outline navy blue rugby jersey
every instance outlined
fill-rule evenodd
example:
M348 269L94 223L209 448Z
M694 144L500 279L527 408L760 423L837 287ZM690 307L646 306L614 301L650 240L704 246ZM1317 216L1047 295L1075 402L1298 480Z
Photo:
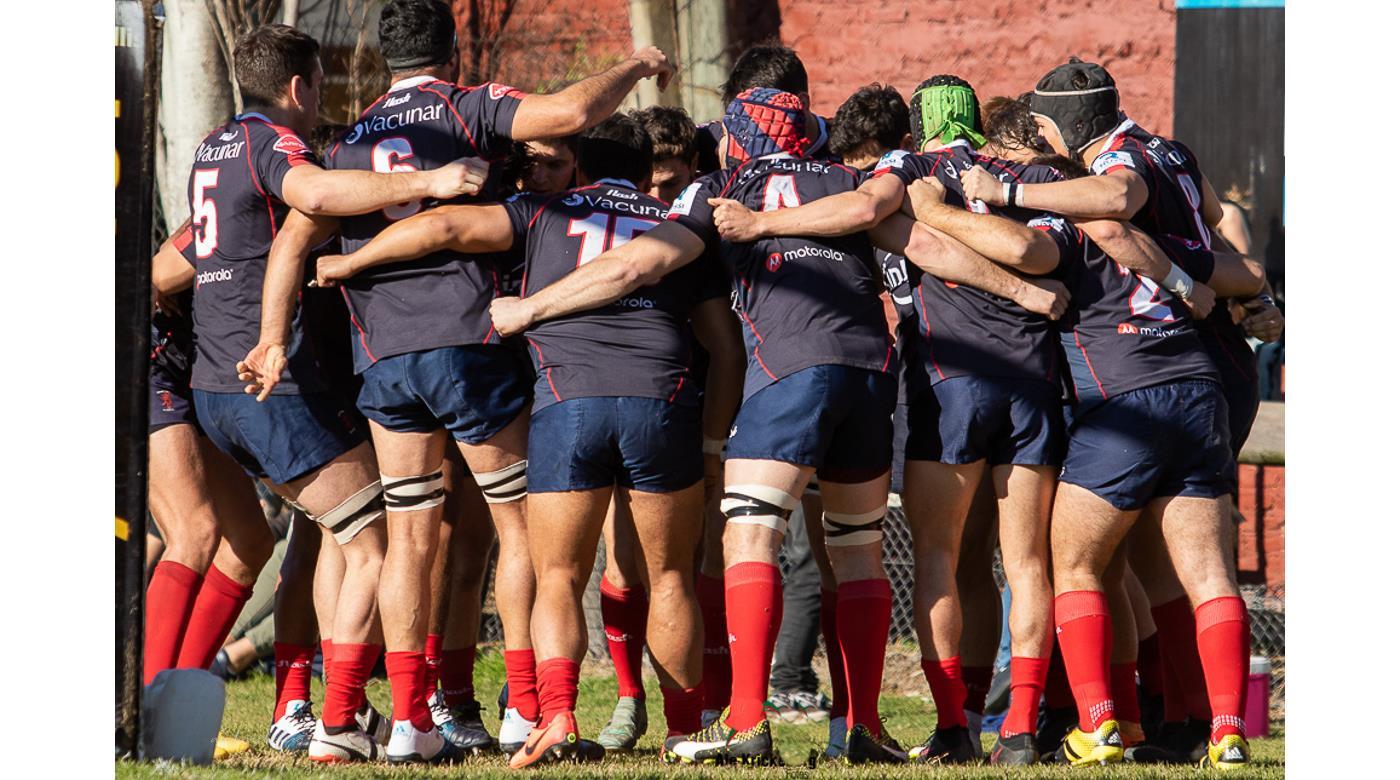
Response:
M652 398L687 404L696 404L698 385L690 373L691 351L690 312L702 299L725 292L704 277L720 274L713 262L702 258L665 276L656 284L639 288L612 304L535 324L524 333L537 371L534 411L574 398L604 396ZM523 259L522 296L528 297L610 250L653 228L666 218L668 204L638 191L631 182L605 179L593 185L551 195L517 195L505 204L516 237L511 253Z
M153 369L162 372L172 383L188 388L194 353L193 323L190 317L193 295L192 290L186 290L173 297L181 313L160 310L153 312L151 323L151 346L150 361ZM187 225L173 236L173 247L193 266L195 261L192 229Z
M1045 317L1030 312L1014 302L974 287L945 282L909 263L908 270L921 337L916 342L931 384L953 377L968 375L1054 381L1058 362L1053 326ZM880 162L871 176L893 175L907 186L920 178L936 176L945 188L948 202L978 213L993 213L1022 221L1041 215L1018 207L993 208L980 201L966 202L959 174L979 164L1004 181L1027 183L1058 181L1063 177L1047 166L1021 164L980 155L962 141L930 153L889 152Z
M1151 236L1175 235L1199 242L1207 249L1211 248L1211 235L1201 215L1202 174L1194 154L1183 144L1153 134L1136 125L1132 120L1125 119L1110 136L1103 150L1089 165L1093 174L1101 175L1122 169L1133 171L1145 181L1148 189L1148 199L1130 221Z
M193 300L193 313L196 348L191 387L212 392L242 392L245 384L237 378L236 364L255 346L259 338L262 294L268 251L288 209L282 198L282 180L294 166L321 164L295 131L276 125L259 113L241 114L210 133L197 147L188 187L191 216L193 260L196 272ZM288 366L273 394L294 394L324 389L312 352L304 345L302 316L298 305L287 350Z
M1135 389L1176 381L1195 380L1221 381L1214 365L1206 351L1183 302L1148 279L1141 277L1112 260L1077 228L1061 218L1046 216L1031 220L1030 226L1048 232L1060 247L1061 262L1051 276L1064 282L1071 293L1071 308L1059 322L1060 341L1072 376L1076 401L1082 404L1107 399Z
M489 302L502 291L499 272L490 257L439 251L411 261L380 265L340 284L352 317L356 373L362 372L379 359L409 352L473 343L499 343L489 316ZM496 162L509 152L511 126L522 97L520 91L497 84L466 88L424 76L401 80L375 101L327 154L328 168L385 172L436 169L466 155ZM340 220L342 251L349 254L367 243L392 222L411 216L438 202L416 200ZM489 199L494 193L483 191L475 200Z
M1232 385L1236 383L1252 384L1258 381L1257 365L1254 352L1241 325L1235 323L1225 299L1220 299L1206 318L1193 322L1204 346L1219 371L1222 381ZM1215 263L1214 253L1196 241L1175 236L1162 236L1155 239L1173 261L1198 283L1208 283L1214 271Z
M739 244L721 241L713 224L710 197L732 198L755 210L768 210L799 205L832 194L854 190L863 178L859 172L841 165L787 156L771 156L754 160L729 172L719 171L693 182L676 200L667 216L701 237L710 248L714 248L734 280L735 302L750 357L745 385L745 398L781 378L814 365L833 364L885 372L893 370L893 350L880 297L882 271L875 262L873 247L863 233L834 238L780 237Z

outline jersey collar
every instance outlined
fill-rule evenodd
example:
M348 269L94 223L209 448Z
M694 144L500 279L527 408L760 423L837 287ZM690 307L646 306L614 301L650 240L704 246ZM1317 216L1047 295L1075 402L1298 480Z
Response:
M625 179L605 177L594 182L594 186L605 185L612 185L634 190L639 189L636 185L630 181Z
M1118 138L1118 137L1135 127L1135 121L1124 117L1120 124L1109 134L1105 140L1104 149L1109 149Z
M395 82L389 87L388 92L393 92L440 80L432 76L426 75L420 75L399 80Z
M929 151L933 153L961 146L971 151L973 151L971 144L966 138L956 138L953 142L939 146Z
M259 112L248 112L234 116L234 120L239 121L247 119L256 119L270 125L273 124L271 120L263 114Z
M819 128L819 133L808 148L807 155L809 155L813 152L823 149L828 140L828 126L826 120L820 116L813 114L817 121Z

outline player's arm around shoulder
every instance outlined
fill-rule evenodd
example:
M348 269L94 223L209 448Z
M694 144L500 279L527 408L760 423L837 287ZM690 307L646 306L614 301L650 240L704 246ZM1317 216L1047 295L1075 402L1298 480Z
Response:
M1060 255L1058 245L1045 233L1008 218L992 214L977 214L947 202L945 186L935 177L927 177L914 181L908 188L907 198L912 215L920 222L945 233L986 258L1028 274L1044 274L1053 271L1059 265Z
M655 47L648 46L638 50L629 58L607 70L579 81L555 93L522 95L511 126L510 135L514 140L525 141L571 135L597 124L614 112L634 85L643 78L657 76L659 89L664 90L675 70L667 55Z
M1146 204L1149 194L1147 183L1137 172L1126 167L1116 167L1104 170L1101 174L1060 181L1025 184L1012 187L981 167L976 166L960 174L965 196L970 200L981 200L993 206L1014 205L1029 209L1085 218L1130 219ZM1096 174L1101 165L1095 160Z
M622 245L606 252L560 279L526 298L502 297L494 300L491 307L491 316L498 332L505 336L521 332L539 322L606 305L641 287L656 283L667 274L693 261L704 252L704 240L678 223L666 221Z
M483 253L510 249L514 240L511 222L505 207L500 204L440 206L391 224L366 244L348 255L325 255L318 260L316 280L317 286L332 286L376 266L416 259L440 251L453 251L463 253Z
M904 196L904 184L895 176L880 176L867 179L854 189L826 196L798 206L755 212L736 200L724 198L710 198L709 203L714 209L714 224L721 237L729 241L739 243L754 241L764 237L794 236L837 237L868 230L899 208Z
M489 164L476 158L462 158L439 168L423 171L380 173L358 170L327 170L315 165L299 165L287 172L281 183L281 199L294 209L311 216L348 216L366 213L399 203L426 198L446 199L477 194L486 181Z
M697 304L691 312L691 326L697 339L708 354L710 360L707 374L702 415L702 429L705 439L724 441L741 401L747 358L737 318L730 308L726 297L713 297Z

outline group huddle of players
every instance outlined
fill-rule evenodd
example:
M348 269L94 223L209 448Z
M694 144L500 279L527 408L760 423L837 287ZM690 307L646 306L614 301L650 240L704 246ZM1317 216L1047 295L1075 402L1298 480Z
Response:
M1275 341L1283 330L1261 269L1187 147L1138 127L1120 111L1114 81L1101 66L1071 59L1020 98L980 102L969 83L948 74L925 79L907 101L892 87L862 87L828 120L811 114L806 71L791 49L761 45L743 53L724 87L724 119L698 128L676 107L614 114L638 79L670 80L672 63L652 48L551 95L499 86L460 87L453 16L438 0L390 0L377 36L393 85L349 128L317 129L322 72L315 39L281 24L252 30L232 53L245 110L200 143L189 176L190 217L152 261L157 310L151 373L151 509L169 544L148 585L145 672L209 665L269 556L272 542L245 471L299 510L277 592L276 700L268 745L323 761L440 762L499 747L516 768L633 748L648 726L639 671L644 646L661 681L668 762L764 764L777 760L764 704L783 602L777 550L800 502L823 575L822 621L834 690L828 757L853 763L983 761L975 720L992 660L966 647L963 625L985 624L991 566L967 546L998 545L1011 597L1011 706L988 760L997 764L1197 761L1222 770L1249 764L1242 714L1251 633L1235 579L1231 492L1259 394L1249 337ZM878 702L893 600L881 549L893 471L915 544L914 619L938 723L922 745L906 750L882 726ZM604 530L609 555L601 599L619 682L617 711L597 741L583 739L574 713L587 640L582 600ZM494 591L507 675L498 734L486 731L471 680L492 533L498 546ZM392 717L381 717L363 693L382 652L393 698ZM311 706L310 676L319 641L327 681L318 719ZM898 319L892 339L882 295L887 290Z

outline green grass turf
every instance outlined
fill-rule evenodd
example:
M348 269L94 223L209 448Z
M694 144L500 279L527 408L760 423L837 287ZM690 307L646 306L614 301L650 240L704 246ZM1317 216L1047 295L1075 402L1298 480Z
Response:
M273 678L258 674L229 685L223 734L249 741L253 749L207 767L151 763L118 762L116 778L348 778L437 776L504 778L526 775L544 778L724 778L789 776L795 778L881 778L890 777L995 778L1009 775L1018 778L1094 777L1099 778L1200 778L1199 770L1188 767L1171 768L1123 765L1107 768L1079 769L1052 767L1009 770L989 766L937 768L924 766L884 767L805 766L809 751L825 746L827 724L775 724L775 737L787 768L672 767L661 764L658 755L665 728L655 678L647 675L650 728L637 753L610 757L602 764L553 766L523 774L507 770L505 757L478 758L453 768L395 768L386 764L327 767L273 752L264 742L273 696ZM922 742L932 725L932 706L921 698L886 694L881 698L887 729L907 747ZM594 737L610 716L615 694L614 680L608 675L593 675L582 679L578 718L585 737ZM486 652L480 658L475 671L478 697L484 705L487 727L494 732L498 724L494 699L505 676L500 653ZM1278 729L1272 737L1251 742L1257 769L1232 775L1236 777L1282 778L1284 774L1284 738ZM372 681L368 694L381 712L389 712L389 687L384 680ZM323 700L319 680L313 684L313 701ZM984 734L984 747L990 749L994 737Z

